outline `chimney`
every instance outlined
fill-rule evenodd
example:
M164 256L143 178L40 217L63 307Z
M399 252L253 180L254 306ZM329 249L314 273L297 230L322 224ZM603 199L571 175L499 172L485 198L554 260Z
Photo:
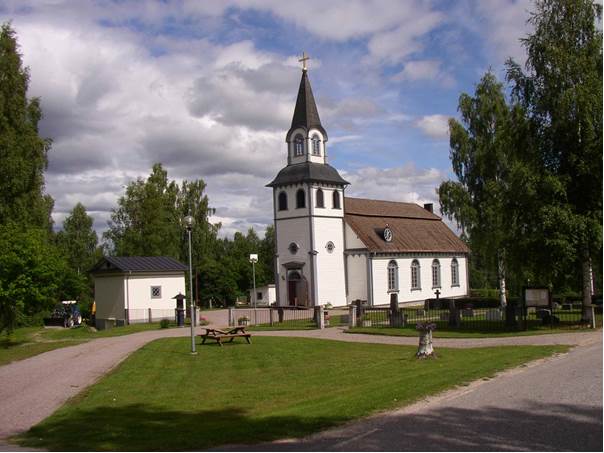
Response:
M423 208L431 213L433 213L433 203L425 203Z

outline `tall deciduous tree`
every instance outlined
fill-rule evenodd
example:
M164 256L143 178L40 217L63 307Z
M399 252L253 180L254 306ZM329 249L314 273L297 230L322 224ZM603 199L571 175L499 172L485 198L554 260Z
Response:
M450 153L453 169L459 181L444 181L438 190L442 213L450 218L454 218L469 238L474 253L480 255L484 263L497 265L501 305L506 306L506 283L505 274L507 230L507 215L505 211L510 161L510 151L513 147L513 116L506 102L502 86L491 72L485 74L477 86L474 98L464 93L460 96L459 105L461 123L453 119L449 119L450 137Z
M115 254L125 256L171 256L175 258L181 258L183 234L181 226L181 218L177 209L177 201L179 190L178 185L173 181L168 180L167 173L160 164L155 164L149 177L145 180L140 178L128 184L125 194L118 201L118 207L112 211L109 229L104 233L104 237L110 241Z
M86 274L100 257L99 252L97 247L98 243L97 233L93 228L93 218L87 214L86 208L80 203L77 203L69 215L63 222L63 229L57 235L57 241L67 259L69 264L77 274Z
M549 182L548 186L555 189L555 195L547 199L549 211L563 222L551 222L551 234L565 238L562 245L574 250L575 254L569 253L568 260L573 258L582 263L584 318L591 319L591 310L587 307L591 302L591 259L600 259L602 246L602 33L595 22L601 19L602 7L589 0L536 0L536 10L530 19L535 31L522 41L528 55L525 71L513 60L508 61L508 78L512 82L515 99L528 111L534 133L541 179ZM573 231L560 233L560 228Z
M23 67L21 56L19 52L15 33L9 24L3 24L0 28L0 226L12 222L27 227L40 227L49 230L52 223L50 215L53 205L52 197L44 194L44 173L47 163L47 153L50 147L50 140L39 137L38 124L42 115L39 99L27 99L29 77L28 69Z

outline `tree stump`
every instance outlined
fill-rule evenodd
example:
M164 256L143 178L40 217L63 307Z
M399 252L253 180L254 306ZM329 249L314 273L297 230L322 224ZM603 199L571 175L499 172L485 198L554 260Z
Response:
M422 359L436 356L433 349L432 334L433 330L437 327L434 323L417 323L416 328L419 332L419 346L416 355L417 358Z

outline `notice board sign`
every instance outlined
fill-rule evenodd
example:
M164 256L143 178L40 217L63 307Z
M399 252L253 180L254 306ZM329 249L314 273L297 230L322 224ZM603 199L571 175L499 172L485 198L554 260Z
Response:
M550 307L550 292L549 288L545 287L543 288L524 288L524 295L525 305L528 307Z

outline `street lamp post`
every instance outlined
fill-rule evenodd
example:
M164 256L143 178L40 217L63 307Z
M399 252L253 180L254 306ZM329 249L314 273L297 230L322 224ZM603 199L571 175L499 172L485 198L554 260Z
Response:
M195 336L194 332L195 322L195 310L193 298L192 270L192 265L191 236L194 220L189 210L189 214L184 219L186 227L188 234L188 241L189 263L189 279L190 287L189 298L190 306L191 328L191 353L196 355Z
M258 259L258 255L256 254L250 254L250 259L248 260L252 263L253 277L253 297L254 319L254 324L258 323L257 322L256 304L257 298L256 288L255 277L255 263L257 263Z

